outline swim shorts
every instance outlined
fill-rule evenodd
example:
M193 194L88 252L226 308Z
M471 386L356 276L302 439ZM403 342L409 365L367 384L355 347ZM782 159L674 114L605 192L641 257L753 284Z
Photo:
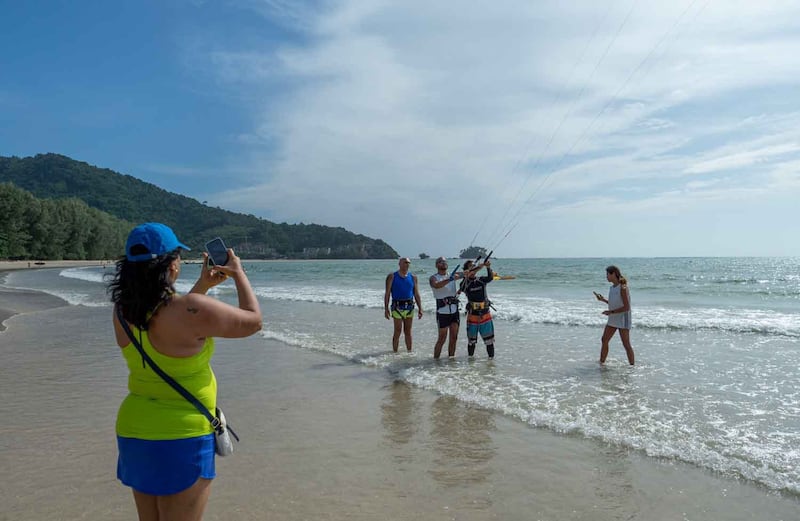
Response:
M396 319L403 319L412 318L414 315L414 300L398 300L392 301L391 310L391 316Z
M468 323L467 328L467 337L470 339L477 339L479 333L484 340L491 339L494 335L493 321L489 321L481 324L474 324Z
M448 328L451 324L460 324L460 318L459 313L437 313L436 316L437 324L440 329L444 328Z
M484 340L488 340L494 337L494 330L492 317L490 313L486 313L483 315L476 315L472 314L468 315L467 334L468 339L475 340L479 334Z
M117 477L123 484L143 493L153 495L168 495L180 492L190 487L200 478L211 479L215 478L215 443L213 433L198 437L173 440L146 440L117 436L119 452L117 470Z

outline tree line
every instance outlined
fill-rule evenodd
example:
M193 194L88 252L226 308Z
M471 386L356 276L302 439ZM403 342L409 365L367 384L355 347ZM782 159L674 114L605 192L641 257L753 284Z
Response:
M84 202L75 198L53 200L36 198L32 194L9 183L0 183L0 258L15 259L72 260L109 259L118 257L124 250L125 238L131 224L89 206Z
M137 223L152 221L162 222L172 227L180 238L198 255L206 241L219 235L240 254L248 258L313 258L317 259L398 258L397 252L384 241L351 232L343 228L309 224L275 223L258 217L210 207L194 199L167 191L150 183L106 169L99 168L58 154L42 154L27 158L0 157L0 182L9 182L42 200L66 200L81 201L89 207L130 226ZM7 225L0 220L0 235L7 233L8 239L0 241L11 245L12 233L2 231ZM115 239L124 241L126 231ZM115 251L115 256L121 253L120 249Z

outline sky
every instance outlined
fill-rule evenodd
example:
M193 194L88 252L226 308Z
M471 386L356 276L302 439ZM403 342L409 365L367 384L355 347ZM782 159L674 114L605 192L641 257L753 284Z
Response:
M0 0L0 155L24 157L51 152L123 173L218 207L279 222L332 225L385 241L403 255L454 256L471 244L492 249L501 257L800 256L800 3L795 0L591 0L399 1L363 0L145 0L136 2Z

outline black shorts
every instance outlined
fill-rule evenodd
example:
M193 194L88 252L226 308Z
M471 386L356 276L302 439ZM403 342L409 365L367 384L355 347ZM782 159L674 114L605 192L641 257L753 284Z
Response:
M448 328L451 324L460 324L460 313L442 314L437 312L436 316L437 324L440 329L444 328Z

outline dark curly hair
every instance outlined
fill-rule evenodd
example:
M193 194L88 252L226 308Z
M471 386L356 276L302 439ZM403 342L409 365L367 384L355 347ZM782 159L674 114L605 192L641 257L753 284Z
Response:
M180 255L179 249L172 252L159 256L152 260L141 262L131 262L124 256L116 261L116 273L108 276L111 280L108 285L107 290L111 297L111 301L121 309L123 317L138 328L147 331L147 323L152 313L160 304L168 301L175 292L174 286L171 280L169 267Z

